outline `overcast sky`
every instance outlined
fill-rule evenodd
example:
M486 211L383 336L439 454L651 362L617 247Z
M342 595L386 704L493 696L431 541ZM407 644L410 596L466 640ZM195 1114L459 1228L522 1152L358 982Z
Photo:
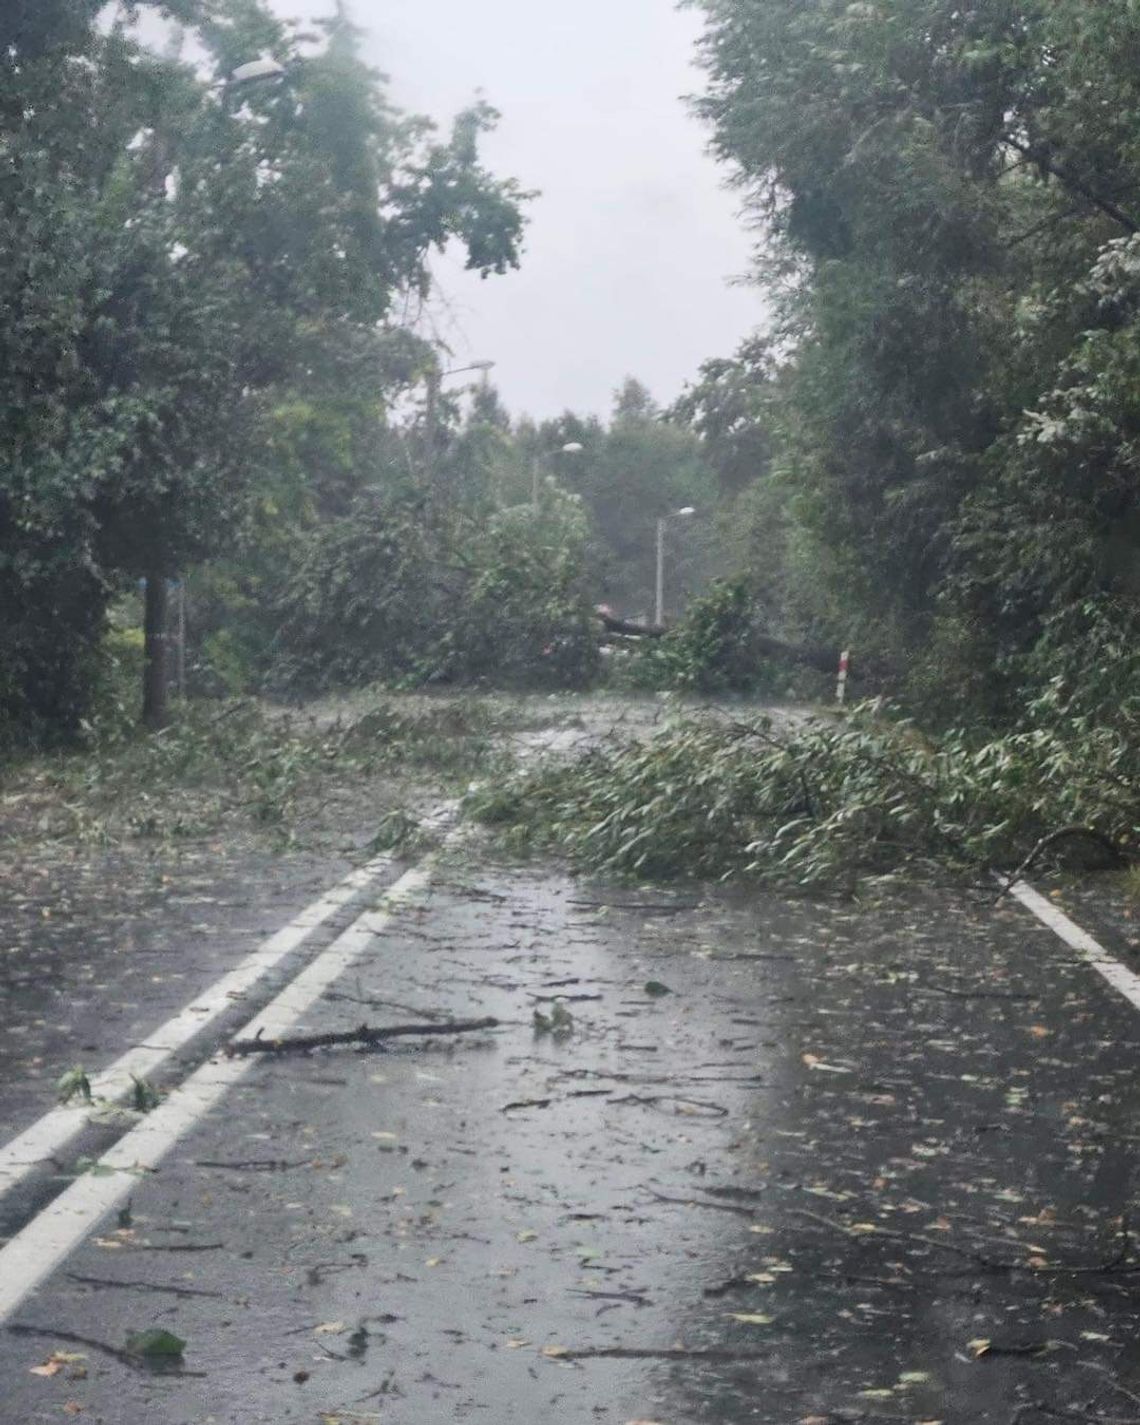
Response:
M625 374L638 375L662 402L672 399L705 358L727 354L764 316L759 292L728 283L748 268L749 240L737 216L738 200L723 188L723 172L705 152L707 135L682 101L702 84L692 60L699 19L662 0L353 0L353 17L368 31L367 58L390 75L397 104L448 120L480 90L504 113L501 128L486 144L489 166L543 192L534 205L521 271L483 282L449 260L436 268L446 310L438 310L440 333L456 351L455 365L483 356L498 362L493 378L511 410L545 417L569 408L602 413ZM282 16L312 16L333 8L319 0L271 0Z

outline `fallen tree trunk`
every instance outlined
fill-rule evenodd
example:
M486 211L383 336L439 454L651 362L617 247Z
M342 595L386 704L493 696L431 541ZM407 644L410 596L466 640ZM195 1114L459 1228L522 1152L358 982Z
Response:
M628 637L657 639L663 637L668 630L665 626L637 624L599 611L597 615L605 630L610 633Z
M355 1045L373 1046L397 1038L415 1036L441 1036L483 1031L498 1028L500 1022L492 1017L477 1020L452 1022L440 1024L413 1024L376 1028L365 1025L354 1030L306 1036L294 1036L278 1039L264 1039L260 1035L252 1039L234 1041L226 1049L227 1057L241 1057L258 1054L302 1053L321 1048Z
M839 652L824 648L790 644L769 635L753 634L751 643L761 657L797 663L828 673L838 672L840 658ZM665 626L634 623L600 611L598 617L606 632L623 637L657 639L664 637L670 630Z

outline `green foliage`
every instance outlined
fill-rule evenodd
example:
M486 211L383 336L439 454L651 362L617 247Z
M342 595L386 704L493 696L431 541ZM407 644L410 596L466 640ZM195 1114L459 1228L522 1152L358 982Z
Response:
M63 1074L56 1083L57 1100L63 1105L69 1104L73 1098L78 1097L83 1104L92 1104L92 1090L89 1077L82 1066L74 1066Z
M488 683L496 686L579 687L591 681L598 659L595 627L583 578L585 526L576 502L551 490L537 510L527 505L493 513L479 523L420 501L375 498L363 502L349 519L317 529L298 566L287 570L280 591L276 678L296 689L369 684Z
M633 662L625 674L634 686L663 688L702 693L741 693L771 691L779 682L779 675L757 645L757 635L763 631L755 595L746 579L716 581L707 592L692 601L681 620L660 640L646 640L632 656ZM789 680L785 670L783 685Z
M771 421L772 383L777 366L766 340L755 336L744 342L733 359L714 359L703 363L697 382L688 387L669 413L672 422L691 428L701 441L704 458L713 466L724 493L736 494L762 478L770 466L772 451Z
M941 868L963 873L1018 865L1042 836L1069 825L1087 826L1126 852L1140 851L1140 744L1126 729L1089 728L1063 720L986 742L957 730L929 743L906 721L893 721L863 707L843 723L810 722L779 733L769 719L735 724L680 723L647 742L613 742L571 762L554 762L473 797L472 814L498 827L509 846L556 848L584 871L650 879L748 877L790 886L851 889L861 877L894 875L906 868Z

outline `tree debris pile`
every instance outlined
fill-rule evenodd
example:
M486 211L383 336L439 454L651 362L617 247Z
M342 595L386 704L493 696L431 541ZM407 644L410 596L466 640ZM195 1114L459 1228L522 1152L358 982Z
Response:
M866 704L841 723L823 719L779 731L769 718L710 725L707 720L682 721L648 742L612 741L571 762L553 762L472 798L473 815L498 828L509 847L557 849L583 870L645 879L754 878L790 886L851 889L859 877L891 875L908 869L973 873L996 868L1018 869L1031 859L1079 845L1103 861L1124 862L1140 848L1140 745L1126 718L1115 727L1062 718L991 740L954 729L932 741L920 735L912 723Z

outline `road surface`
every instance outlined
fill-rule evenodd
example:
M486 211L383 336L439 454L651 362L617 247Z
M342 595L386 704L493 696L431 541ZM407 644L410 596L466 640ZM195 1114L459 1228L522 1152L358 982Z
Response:
M386 864L155 1078L173 1091L151 1115L89 1129L0 1200L9 1245L0 1254L0 1295L13 1303L0 1339L1 1421L269 1425L302 1422L731 1425L746 1422L1140 1422L1140 1253L1133 1238L1140 1012L1023 906L959 888L920 888L863 908L747 893L621 889L572 881L551 865L504 866L476 839L460 836L421 870ZM9 1043L0 1098L10 1138L51 1108L50 1080L88 1035L92 1073L162 1024L183 986L189 1000L345 872L330 864L275 888L267 866L242 904L228 881L199 889L214 935L171 908L131 919L130 954L97 959L82 1006L48 1035L37 1079ZM500 1027L451 1039L233 1061L207 1054L301 975L324 986L289 1022L304 1033L494 1016ZM75 1006L67 968L84 936L74 925L46 983L22 985L50 1020L53 1003ZM161 1328L186 1344L163 1369L123 1352L131 1334ZM61 1257L36 1291L21 1287L28 1241ZM144 1130L190 1105L178 1138L157 1155ZM157 997L118 989L120 963L158 975ZM1106 949L1130 956L1126 924L1102 927ZM170 984L172 935L185 950L184 979Z

